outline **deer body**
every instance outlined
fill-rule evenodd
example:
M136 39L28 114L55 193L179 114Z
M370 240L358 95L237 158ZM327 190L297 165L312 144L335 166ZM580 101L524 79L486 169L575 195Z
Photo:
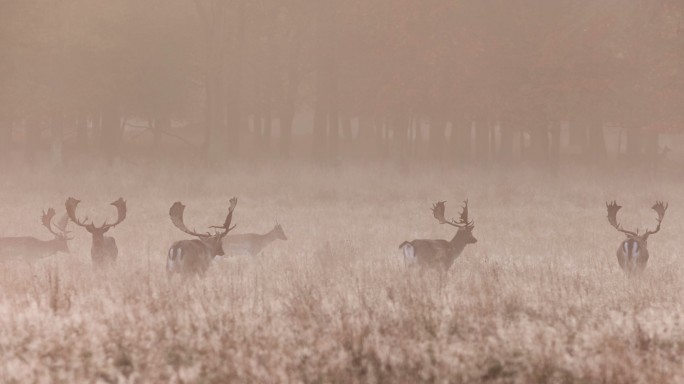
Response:
M450 241L439 239L419 239L408 242L404 242L399 248L403 250L405 264L411 264L416 263L420 266L429 267L440 267L447 271L463 251L467 244L466 239L461 239L456 236Z
M628 238L621 243L616 253L619 265L623 271L628 274L637 274L642 272L645 270L649 255L647 247L647 241L636 238Z
M40 240L34 237L8 237L4 238L0 238L0 261L22 261L33 262L53 255L58 252L68 253L69 251L66 238L57 238L50 240Z
M621 207L614 201L611 203L607 203L608 219L610 224L620 232L624 233L628 237L619 244L616 254L620 267L626 274L630 276L639 274L645 270L649 257L649 253L647 248L650 235L657 233L660 229L663 218L668 207L667 203L657 202L651 207L658 214L656 230L648 230L641 235L634 231L624 230L617 221L617 214Z
M183 214L185 206L180 202L174 203L169 211L172 222L177 228L186 233L197 237L197 239L185 240L177 241L173 243L168 252L166 264L167 277L175 273L186 277L198 275L203 276L210 267L215 257L224 255L222 242L227 233L234 228L230 226L232 219L232 215L237 202L237 198L231 198L229 212L223 225L215 227L221 230L212 235L208 233L200 234L193 230L189 230L185 225L183 219Z
M403 252L405 264L409 265L416 264L422 267L440 268L446 272L463 251L466 245L476 243L477 239L471 234L474 227L474 223L468 220L468 210L466 201L459 221L446 221L444 218L445 202L438 202L433 207L433 214L440 224L448 224L458 228L457 232L450 241L439 239L419 239L411 241L405 241L399 247Z
M91 258L94 264L99 265L104 265L113 264L116 260L118 256L118 248L115 239L112 237L97 233L92 233Z
M199 239L183 240L173 243L170 248L166 266L168 273L176 272L185 275L204 275L211 265L215 256L223 256L223 252L219 250L214 250L212 245L206 243Z
M223 242L223 248L227 254L247 254L251 256L256 256L267 246L276 240L287 240L285 233L280 225L276 225L272 230L265 234L254 234L256 233L241 234L226 236Z
M34 237L8 237L0 238L0 261L20 261L33 262L50 256L58 252L69 253L68 244L69 237L67 229L68 219L65 215L58 224L53 224L52 220L55 214L54 209L50 208L47 212L43 212L41 219L43 225L50 233L54 235L54 239L50 240L40 240ZM57 230L53 230L53 225Z

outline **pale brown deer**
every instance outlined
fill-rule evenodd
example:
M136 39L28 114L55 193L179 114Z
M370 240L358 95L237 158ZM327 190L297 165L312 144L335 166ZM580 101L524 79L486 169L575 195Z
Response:
M237 198L233 197L230 201L229 211L223 225L210 227L216 229L215 233L199 233L193 230L189 230L184 223L183 216L185 207L181 202L177 202L172 205L169 211L169 215L173 224L179 229L185 233L197 237L197 239L177 241L170 246L166 263L167 276L177 273L185 277L198 275L203 276L210 267L215 257L224 255L224 251L222 245L222 240L235 226L231 226L233 212L237 203Z
M477 239L473 236L474 222L469 220L468 215L468 203L467 199L464 203L460 217L458 222L454 220L447 221L444 216L445 214L445 201L441 201L434 204L432 210L434 216L440 224L446 224L457 228L457 232L450 241L438 239L419 239L411 241L405 241L399 247L403 252L405 264L417 264L423 267L439 268L446 272L450 268L455 260L463 251L466 245L476 243Z
M276 240L288 240L281 225L277 223L269 233L261 234L252 233L232 235L226 236L223 241L223 247L227 255L242 254L246 254L253 257L257 255L268 245Z
M91 219L89 223L87 217L82 220L76 217L76 209L80 201L69 196L65 203L66 210L70 220L90 233L92 237L91 254L91 258L95 267L105 267L114 264L118 256L118 248L115 239L109 236L104 236L104 234L121 223L126 218L127 210L126 202L121 198L110 204L117 209L117 219L113 224L108 224L106 219L100 227L95 226Z
M648 244L647 242L650 236L656 233L660 230L661 224L669 204L658 201L651 207L657 214L657 225L654 231L648 230L643 234L639 236L638 232L624 230L618 222L616 217L618 212L622 207L614 201L606 204L608 215L607 215L609 223L620 232L624 233L628 237L620 245L616 253L619 265L624 272L628 275L637 275L645 270L649 257Z
M65 215L56 225L52 223L56 211L50 207L47 212L43 212L41 219L43 225L54 237L54 239L48 240L40 240L34 237L6 237L0 238L0 261L22 261L30 263L51 256L58 252L69 253L68 244L69 237L67 229L68 219ZM53 230L53 225L57 230Z

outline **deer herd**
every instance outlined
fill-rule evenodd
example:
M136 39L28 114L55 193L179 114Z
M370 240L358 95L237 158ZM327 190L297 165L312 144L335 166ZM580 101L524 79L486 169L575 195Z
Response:
M238 198L232 197L226 218L222 224L209 227L210 231L202 232L188 229L184 221L185 205L177 201L169 208L169 217L175 227L193 238L174 242L169 249L166 264L167 275L203 276L218 257L243 253L255 257L269 244L277 239L288 240L282 227L278 222L273 229L265 234L248 234L228 235L236 226L231 225ZM68 241L73 239L68 228L69 221L84 229L92 236L91 257L94 266L102 268L114 264L118 255L118 248L115 239L104 234L126 220L127 208L126 201L120 198L110 204L116 208L117 218L110 224L107 219L99 227L87 217L80 218L75 214L80 200L70 197L65 202L65 214L55 223L55 210L50 208L40 216L42 224L55 238L48 240L40 240L34 237L0 237L0 261L20 261L30 263L51 256L58 252L69 253ZM468 244L474 244L478 241L473 235L474 221L469 219L468 200L464 200L458 221L445 219L445 200L434 203L431 212L440 225L448 225L457 229L451 240L435 239L418 239L403 242L399 247L406 265L415 265L447 272ZM657 225L654 230L647 230L640 235L638 231L624 230L617 220L617 213L622 207L614 201L606 204L608 223L626 236L617 249L617 257L620 268L629 276L639 275L646 267L649 256L647 242L650 236L658 232L668 207L667 203L658 201L651 207L657 214Z

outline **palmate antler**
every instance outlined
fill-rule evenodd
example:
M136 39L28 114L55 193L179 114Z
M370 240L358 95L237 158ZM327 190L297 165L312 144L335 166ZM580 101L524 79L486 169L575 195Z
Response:
M183 216L185 206L180 202L175 202L171 207L169 211L169 215L173 223L177 228L186 233L193 236L205 238L213 236L208 232L203 234L199 233L194 230L189 230L184 223ZM223 229L223 231L216 233L214 236L224 237L230 231L235 228L235 226L231 227L232 215L237 203L237 198L233 197L230 201L230 205L229 212L222 226L212 226L211 228Z
M638 233L631 231L624 230L621 226L617 221L616 216L618 212L622 207L618 205L615 200L610 203L606 203L608 214L608 219L609 223L619 231L628 235L629 236L638 236ZM648 230L641 236L647 237L658 232L660 229L661 223L664 217L666 211L668 207L668 203L658 201L651 207L658 215L657 221L657 225L656 229L652 231Z
M117 221L112 224L108 224L106 219L101 227L96 227L92 221L87 223L88 218L81 220L77 218L75 212L80 200L69 197L65 203L68 218L77 225L85 228L89 232L105 232L119 224L126 218L127 209L125 201L121 198L109 204L117 208Z
M606 203L606 206L608 213L607 217L610 224L616 229L620 232L624 233L630 236L637 236L637 233L630 231L622 229L621 225L617 221L616 216L618 212L622 207L617 204L615 200L609 203Z
M661 223L664 217L666 211L669 205L668 203L664 203L660 201L657 201L652 207L652 208L658 215L657 222L657 226L655 230L653 231L648 230L645 234L647 236L657 233L660 229Z
M55 215L55 211L53 208L49 208L47 212L43 211L41 218L42 225L46 227L50 233L57 237L65 237L69 232L66 228L68 221L66 215L60 219L59 224L53 224L52 221ZM60 233L55 232L52 228L53 226L57 228Z
M440 224L447 224L459 228L470 228L474 227L474 221L469 221L468 216L468 200L465 200L462 209L458 222L452 219L448 222L445 218L445 205L446 201L439 201L433 205L432 209L434 217L438 220Z

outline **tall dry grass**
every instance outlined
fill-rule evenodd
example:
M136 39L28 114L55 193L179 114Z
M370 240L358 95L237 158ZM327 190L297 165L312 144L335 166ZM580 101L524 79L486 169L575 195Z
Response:
M115 166L104 173L94 169L58 172L43 170L5 175L0 183L2 207L1 235L50 236L38 223L41 209L61 206L68 195L83 199L82 210L99 220L115 213L107 204L122 195L129 202L129 219L111 231L121 248L117 267L107 272L94 272L90 264L88 234L76 228L71 255L58 255L33 265L3 264L0 273L0 377L3 382L442 382L472 382L651 383L684 382L684 329L680 237L684 220L684 182L635 174L606 176L572 169L555 176L535 170L457 171L416 170L407 175L385 167L354 167L331 170L303 166L239 167L201 171L185 168ZM166 214L171 203L180 199L187 205L186 222L198 228L220 222L232 195L240 198L235 214L236 232L267 231L278 218L290 240L272 244L259 259L236 258L216 265L205 279L185 283L165 278L165 254L172 241L187 237L172 226ZM446 275L404 269L397 246L404 240L423 237L450 238L452 229L437 224L428 210L434 200L448 199L447 214L456 215L459 200L469 197L477 244L469 246ZM656 198L671 202L662 230L650 240L651 259L644 277L629 280L620 272L614 253L622 237L607 223L603 201L615 198L626 207L620 217L625 227L654 225L655 214L647 208Z

